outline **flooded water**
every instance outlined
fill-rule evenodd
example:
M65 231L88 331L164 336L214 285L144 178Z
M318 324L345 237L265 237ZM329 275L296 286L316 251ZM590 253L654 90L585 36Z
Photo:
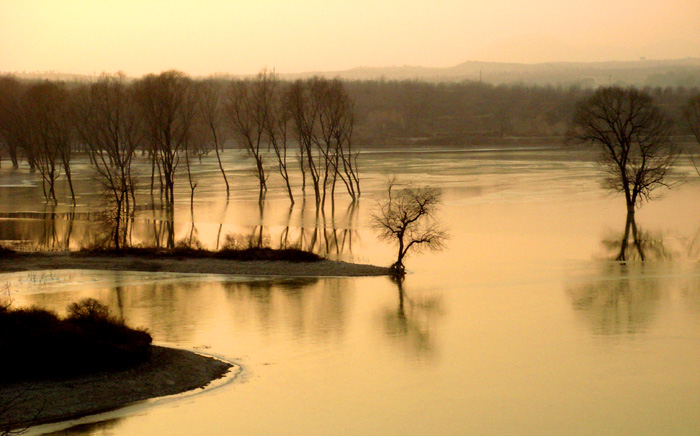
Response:
M254 176L232 153L227 153L236 188L228 202L213 160L204 162L192 217L186 188L175 215L177 240L194 235L205 245L215 247L222 234L263 235L273 246L292 241L339 259L387 265L392 262L393 246L378 242L369 227L368 214L388 174L442 188L444 203L441 217L451 236L445 251L410 256L406 262L410 272L401 288L387 278L268 278L87 271L55 271L3 274L0 279L10 284L16 305L36 304L62 311L68 303L87 296L99 298L133 325L148 327L156 342L197 350L233 360L244 368L237 380L219 388L167 402L148 402L121 412L77 422L34 429L34 434L107 435L167 434L172 435L564 435L691 435L700 433L700 189L698 176L686 162L680 162L677 180L685 182L646 205L636 214L646 261L617 261L626 219L624 200L602 191L594 154L567 150L471 151L406 148L365 152L360 161L364 189L358 208L349 208L345 199L323 217L299 202L291 210L280 183L274 182L261 213ZM47 220L37 180L2 167L0 239L27 246L49 234L56 246L79 246L90 237L89 213L96 211L97 194L81 193L72 221L61 214ZM133 238L148 240L148 228L158 218L146 211ZM63 200L55 212L72 212ZM78 186L90 186L87 173Z

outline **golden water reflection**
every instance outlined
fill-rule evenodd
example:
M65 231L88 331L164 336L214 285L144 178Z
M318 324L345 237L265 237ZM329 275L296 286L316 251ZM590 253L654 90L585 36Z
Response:
M635 334L646 331L654 320L661 295L661 283L652 275L645 275L645 263L604 263L597 274L591 280L569 286L567 292L577 313L581 316L595 333L606 335Z

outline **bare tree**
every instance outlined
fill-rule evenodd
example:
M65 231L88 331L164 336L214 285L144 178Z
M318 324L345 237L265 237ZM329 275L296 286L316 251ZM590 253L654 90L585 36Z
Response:
M694 136L700 146L700 92L690 98L684 108L684 117ZM697 173L700 175L700 168L697 161L691 153L691 161Z
M438 189L429 187L409 187L396 190L396 181L392 179L388 182L387 196L379 202L376 208L371 214L371 227L379 233L379 238L396 244L398 248L397 260L390 266L395 277L400 278L404 276L405 270L404 259L410 250L419 251L423 249L434 250L442 249L448 236L445 230L436 222L436 215L441 204L441 194Z
M90 157L94 165L98 180L102 186L109 204L112 221L111 241L116 249L126 244L129 222L135 206L135 191L136 179L132 166L137 149L143 141L143 130L134 104L133 95L126 83L125 75L118 74L113 76L103 75L94 83L79 93L76 100L76 128L83 143L87 145Z
M331 200L334 204L335 187L339 177L344 183L354 201L359 195L359 182L356 165L358 155L352 148L352 136L354 124L353 104L340 80L331 80L315 77L305 81L296 81L289 88L286 99L287 109L291 117L293 130L300 147L300 165L305 186L305 177L307 173L311 176L317 208L324 209L328 187L331 192Z
M221 160L221 153L226 140L226 129L224 128L223 105L223 84L213 79L209 79L198 83L196 88L198 93L197 98L200 118L199 119L202 125L207 138L213 145L219 167L226 186L226 191L228 197L230 193L230 188L226 173Z
M26 134L24 130L25 125L22 119L22 99L25 86L17 79L13 76L0 76L0 145L6 149L10 157L13 168L18 169L20 153L26 146Z
M174 187L176 174L181 155L186 151L191 132L196 107L191 87L191 80L183 73L176 71L169 71L156 75L148 75L134 84L137 102L142 111L147 141L151 144L154 159L162 171L166 208L172 208L174 204Z
M255 159L257 176L259 181L259 199L262 200L267 189L267 177L264 164L264 152L266 129L272 109L273 96L278 83L278 79L274 72L263 70L254 80L235 80L231 82L229 90L226 111L232 128L238 140Z
M659 109L647 93L631 88L610 87L600 89L577 105L570 130L570 136L579 141L598 145L602 153L600 164L609 176L605 180L605 187L614 192L622 192L625 196L628 214L634 214L635 208L645 200L649 200L651 194L656 188L669 185L667 178L678 156L678 150L670 141L672 125L670 118Z
M65 92L58 84L46 81L32 85L27 91L23 115L27 128L26 132L28 136L27 145L30 149L36 166L42 177L42 185L45 198L56 203L55 183L60 174L61 149L67 141L68 132L64 130L65 125L63 121L64 116L62 112L64 108Z
M284 93L279 86L273 96L272 107L266 123L266 131L269 142L277 158L278 166L278 171L283 179L286 187L291 204L293 205L295 201L291 186L290 178L288 168L288 152L292 127L291 116L285 105L286 101Z
M685 119L694 135L699 145L700 143L700 92L691 97L688 101L684 109L684 115Z
M293 130L299 145L299 160L300 170L302 174L302 191L305 192L306 184L306 175L309 174L312 180L317 207L320 202L321 195L319 184L319 175L316 162L313 151L317 127L317 118L319 110L317 99L312 98L311 93L312 84L320 80L319 78L314 78L307 81L297 80L289 87L286 98L286 105L293 122Z

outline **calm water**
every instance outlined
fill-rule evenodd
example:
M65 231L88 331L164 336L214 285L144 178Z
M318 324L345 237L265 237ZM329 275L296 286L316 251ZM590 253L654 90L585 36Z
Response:
M378 242L368 227L367 214L382 187L383 174L398 173L405 179L442 187L445 204L441 215L452 236L446 251L409 257L409 274L401 290L388 278L260 279L253 277L63 271L4 274L0 279L11 284L16 305L36 304L62 311L68 303L89 295L107 303L130 324L147 327L159 343L200 350L238 362L244 369L239 379L216 389L168 401L150 402L95 419L34 429L35 434L141 435L145 434L206 435L253 434L258 435L621 435L700 435L700 210L698 177L685 162L678 167L686 182L642 208L637 214L649 262L615 262L626 220L623 199L602 192L593 155L552 150L470 152L413 148L363 154L363 195L358 209L348 209L346 202L324 217L298 203L291 211L281 189L271 190L261 214L253 174L239 161L233 183L238 187L227 204L213 161L204 161L192 220L187 200L178 206L175 225L179 240L194 233L205 245L214 246L222 233L263 234L274 245L285 239L301 242L335 258L380 264L392 262L393 247ZM96 208L94 195L81 194L75 220L46 220L36 180L1 169L2 240L29 241L54 233L56 245L79 246L91 230L80 218ZM149 212L143 211L143 230L134 237L148 239Z

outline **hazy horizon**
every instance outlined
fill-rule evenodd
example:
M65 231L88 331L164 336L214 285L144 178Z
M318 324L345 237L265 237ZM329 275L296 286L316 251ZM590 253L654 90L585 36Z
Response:
M283 74L316 71L340 71L358 67L387 67L391 66L450 67L469 61L530 63L627 61L642 59L676 59L698 56L700 49L699 2L692 0L652 0L642 3L630 0L588 1L563 0L553 5L545 0L520 1L496 0L487 4L450 0L401 2L392 0L382 2L354 1L323 2L318 0L280 1L234 1L212 0L190 1L154 1L111 0L92 2L83 0L37 1L4 0L0 6L0 72L53 71L69 74L93 74L122 71L131 77L175 68L196 77L220 73L253 74L266 67Z

